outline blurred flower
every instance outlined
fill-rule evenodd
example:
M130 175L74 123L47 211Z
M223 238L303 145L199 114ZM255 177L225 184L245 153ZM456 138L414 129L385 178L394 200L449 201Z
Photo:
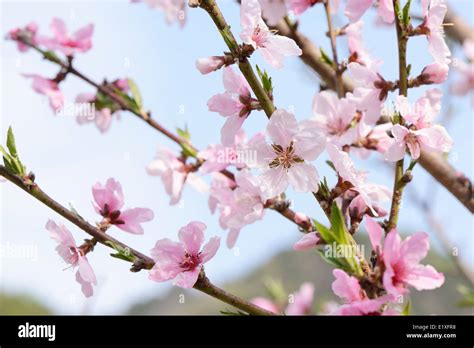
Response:
M62 93L59 89L58 83L53 80L44 78L36 74L23 74L24 77L30 78L33 80L32 85L33 90L38 93L47 96L49 100L50 105L54 112L58 112L62 108L64 104L64 97Z
M71 56L79 52L87 52L92 46L92 36L94 28L94 24L89 24L78 30L70 36L64 21L58 18L53 18L50 26L54 36L51 38L41 38L41 43L51 50L59 50L67 56Z

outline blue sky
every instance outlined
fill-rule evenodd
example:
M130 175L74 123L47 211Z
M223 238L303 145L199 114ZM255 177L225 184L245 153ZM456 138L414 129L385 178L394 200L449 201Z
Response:
M187 187L181 205L170 207L160 180L146 175L144 168L152 159L159 144L178 150L176 146L132 115L123 113L120 122L114 122L109 132L102 136L93 125L78 126L72 117L53 115L45 98L31 91L29 81L19 74L35 72L45 76L54 76L58 69L32 52L20 54L12 42L1 41L0 131L2 143L9 125L13 126L22 160L36 175L37 181L45 191L65 205L70 202L89 222L99 220L92 207L91 185L113 176L122 183L127 205L149 207L155 211L155 220L147 224L144 236L133 236L116 229L109 230L112 235L148 254L157 239L166 237L175 238L177 230L191 220L202 220L209 226L205 236L224 235L207 207L207 197ZM224 43L207 15L202 10L190 10L186 28L166 25L161 13L141 4L131 4L127 1L0 1L2 36L11 28L37 21L42 32L48 32L50 19L56 16L64 19L72 31L92 21L95 25L94 48L89 53L77 55L75 67L97 81L122 77L132 77L140 87L146 108L152 111L153 117L170 129L187 125L198 149L219 141L222 117L207 111L206 102L214 94L223 91L221 72L203 76L195 69L195 58L219 54L225 50ZM118 313L135 301L165 293L172 285L150 282L146 272L135 274L128 272L128 264L109 257L109 249L98 247L89 258L96 272L99 284L96 295L91 300L85 300L71 270L62 271L64 265L54 250L55 246L44 227L48 218L65 222L79 242L87 236L12 185L0 184L0 240L2 246L31 247L35 257L16 257L10 254L0 258L0 291L32 293L60 313ZM217 285L246 273L282 250L288 250L300 236L295 227L272 211L268 211L264 220L243 229L237 245L238 250L228 250L224 245L205 269L208 275ZM283 108L293 108L299 120L310 116L312 99L318 88L318 79L298 58L286 59L286 69L275 70L265 64L256 53L251 62L267 69L274 80L276 105ZM443 188L438 188L433 209L446 228L464 259L473 267L473 225L472 215ZM450 110L453 117L448 130L457 141L449 159L457 169L473 177L472 148L473 117L468 100L447 96L442 113ZM393 28L374 27L372 13L365 17L364 39L373 55L384 60L382 72L387 79L397 79L395 32ZM325 21L320 7L302 15L300 29L329 52ZM409 199L404 199L399 228L411 232L429 229L422 216ZM375 155L369 161L357 162L357 166L371 171L370 180L391 187L393 171ZM408 55L415 74L430 62L425 38L415 38L409 42ZM324 220L321 212L310 195L290 193L295 209ZM80 92L93 92L92 88L70 75L61 87L70 102ZM433 193L435 184L420 166L411 185L424 195ZM235 34L239 33L238 8L232 0L218 1ZM264 129L266 122L263 113L254 112L244 126L249 135ZM467 0L449 2L460 13L473 13L473 5ZM326 157L322 156L316 163L321 175L326 175L333 184L334 176L324 163ZM410 90L410 100L414 101L424 90ZM339 47L342 56L347 56L342 38ZM345 18L341 15L335 20L337 25L345 24Z

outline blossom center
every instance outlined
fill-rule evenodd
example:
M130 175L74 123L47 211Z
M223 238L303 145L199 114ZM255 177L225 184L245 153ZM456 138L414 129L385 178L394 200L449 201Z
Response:
M293 142L291 142L289 146L284 149L281 145L273 144L271 145L274 151L277 156L269 164L270 168L276 168L281 166L285 169L288 169L297 163L302 163L305 161L301 157L297 156L294 149Z
M196 254L191 254L187 252L186 252L184 256L183 261L180 263L180 267L185 271L193 271L201 262L200 253Z
M259 26L261 25L257 25L254 30L252 37L252 39L256 44L259 47L263 48L265 47L266 39L266 34L264 30Z

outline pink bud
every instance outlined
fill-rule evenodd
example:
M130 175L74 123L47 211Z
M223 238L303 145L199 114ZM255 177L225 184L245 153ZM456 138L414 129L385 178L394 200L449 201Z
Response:
M218 70L224 66L225 62L225 60L223 56L212 56L210 57L197 59L196 63L196 67L201 73L202 74L207 74L212 72Z
M428 75L428 82L431 83L438 83L436 84L442 83L447 80L449 68L447 64L443 63L433 62L435 63L430 64L423 69L422 74L424 75Z

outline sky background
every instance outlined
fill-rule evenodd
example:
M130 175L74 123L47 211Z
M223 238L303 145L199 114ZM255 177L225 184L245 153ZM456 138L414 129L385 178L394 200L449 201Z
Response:
M178 229L193 219L207 223L206 237L225 235L207 207L207 197L187 186L180 206L170 206L159 177L146 176L145 167L152 159L159 144L178 150L176 146L131 114L125 113L103 136L94 125L79 126L72 116L54 116L45 97L35 93L30 87L31 81L22 77L20 73L38 73L47 77L54 77L58 69L31 51L26 54L19 53L14 42L0 41L1 72L0 83L0 140L3 145L8 126L12 124L22 162L36 174L36 181L48 194L64 205L70 203L90 222L101 220L92 207L91 185L113 176L122 183L127 207L149 207L155 211L155 219L145 225L145 235L131 235L114 228L109 229L109 234L147 254L157 239L168 237L175 239ZM145 106L156 120L172 130L187 125L195 145L201 149L210 143L219 142L223 118L207 110L206 102L213 95L223 91L221 71L204 76L195 69L195 58L221 54L225 49L224 43L207 14L201 10L189 10L185 28L166 24L162 13L141 4L131 4L127 1L0 1L0 28L3 37L10 29L36 21L42 33L49 34L49 22L54 17L63 18L72 31L91 22L95 24L93 50L76 56L75 67L96 81L126 77L133 78L140 88ZM0 292L32 294L58 313L120 313L137 301L163 294L173 285L149 281L147 272L128 273L129 264L109 257L110 249L99 247L88 257L97 275L98 285L94 296L86 301L71 269L63 271L64 264L54 250L56 245L44 227L48 218L65 223L79 243L87 236L55 213L11 184L3 183L0 187L0 242L4 251L0 258ZM216 257L206 265L206 273L217 286L245 274L283 250L288 250L301 236L293 225L272 211L267 211L265 219L243 229L235 249L229 251L223 243ZM438 219L442 221L465 263L474 268L473 218L467 210L443 188L439 188L420 166L414 170L414 180L407 188L399 222L400 230L410 233L430 230L421 213L408 197L413 189L428 198ZM274 81L276 105L281 108L292 108L300 120L311 116L312 98L319 88L318 77L297 58L286 59L284 70L275 70L264 63L258 54L253 54L251 62L267 69ZM453 115L448 127L456 143L448 159L460 171L473 178L473 117L468 98L458 98L447 95L441 113ZM374 25L374 11L365 16L364 39L373 56L384 60L382 73L386 79L395 80L398 72L395 29ZM301 17L300 30L330 52L322 6L317 6ZM357 168L369 170L371 181L392 187L393 170L375 154L367 162L356 161ZM409 41L408 58L413 74L418 74L431 60L424 37L417 37ZM294 203L294 209L324 221L323 214L309 194L295 194L291 190L287 193ZM93 88L71 75L60 87L70 102L81 92L94 92ZM239 8L232 0L223 0L218 2L235 35L239 33ZM265 127L266 117L260 112L253 112L244 128L250 136ZM448 1L452 7L472 24L474 9L471 0ZM315 161L321 176L326 175L331 184L335 183L334 175L324 162L328 158L324 155ZM4 252L8 248L30 251L29 255L14 255ZM339 40L339 55L347 57L345 38ZM425 89L409 90L409 99L413 102ZM346 20L341 11L334 21L337 26L344 25ZM416 1L412 12L421 13ZM462 55L458 47L453 48L455 56ZM435 248L439 246L434 236L431 240Z

